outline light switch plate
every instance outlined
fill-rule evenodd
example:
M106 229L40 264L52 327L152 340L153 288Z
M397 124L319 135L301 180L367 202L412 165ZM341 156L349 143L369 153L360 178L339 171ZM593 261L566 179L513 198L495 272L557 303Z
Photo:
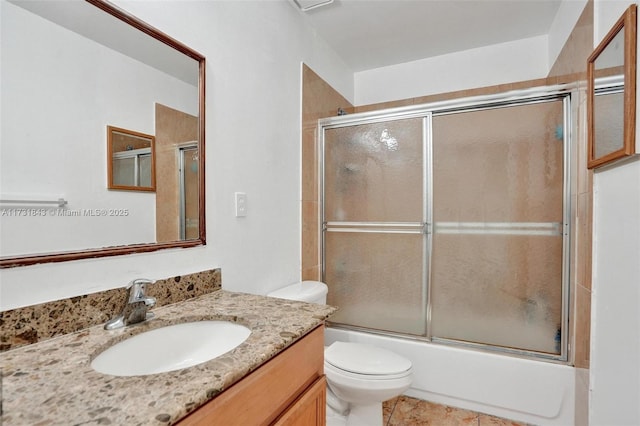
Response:
M235 217L245 217L247 214L247 198L246 193L242 192L235 192Z

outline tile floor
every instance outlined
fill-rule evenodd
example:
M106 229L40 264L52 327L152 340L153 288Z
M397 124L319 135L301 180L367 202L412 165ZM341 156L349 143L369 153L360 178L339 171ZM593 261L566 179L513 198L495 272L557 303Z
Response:
M525 424L480 413L437 404L405 396L401 396L383 403L383 424L386 426L528 426Z

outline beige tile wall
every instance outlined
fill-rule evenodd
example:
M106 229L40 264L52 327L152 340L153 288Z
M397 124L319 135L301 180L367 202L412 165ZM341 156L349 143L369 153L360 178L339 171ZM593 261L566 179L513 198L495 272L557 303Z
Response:
M156 104L156 229L156 242L166 242L180 240L179 224L180 210L178 181L177 155L176 146L180 143L198 140L198 118L196 117L160 104Z
M303 64L302 71L303 90L302 95L302 275L302 280L319 280L321 276L321 269L319 253L319 231L318 227L319 219L318 188L318 164L316 142L316 128L318 119L337 115L337 111L340 107L348 113L353 113L353 106L342 96L323 80L312 70L308 66Z
M586 6L549 74L551 78L558 76L567 76L573 81L578 81L581 87L578 98L577 118L578 135L577 152L575 156L576 185L572 185L572 201L575 207L575 225L572 262L572 273L573 339L573 356L576 367L589 368L591 293L591 240L592 218L592 171L587 169L586 79L587 59L593 50L593 34L594 24L593 1L589 0Z

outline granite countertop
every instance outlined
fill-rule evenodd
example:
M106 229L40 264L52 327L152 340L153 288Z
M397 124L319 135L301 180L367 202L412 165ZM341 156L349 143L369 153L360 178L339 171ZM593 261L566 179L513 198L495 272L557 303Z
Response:
M111 425L163 425L172 424L208 401L319 325L337 309L330 306L299 302L220 290L197 298L153 309L156 317L148 322L108 332L100 325L30 345L0 353L2 414L0 425L65 425L74 424ZM91 368L90 363L95 356L108 347L133 335L167 325L207 319L218 319L234 321L250 328L252 332L246 341L233 350L219 357L201 364L181 370L145 376L120 377L101 374Z

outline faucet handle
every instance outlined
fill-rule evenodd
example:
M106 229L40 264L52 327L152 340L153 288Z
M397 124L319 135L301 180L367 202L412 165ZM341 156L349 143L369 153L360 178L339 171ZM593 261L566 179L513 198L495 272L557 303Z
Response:
M154 283L156 281L143 278L138 278L140 279L135 279L128 284L126 288L130 290L129 295L129 303L133 303L143 301L145 302L145 304L153 306L155 303L155 299L148 297L145 293L146 285Z

